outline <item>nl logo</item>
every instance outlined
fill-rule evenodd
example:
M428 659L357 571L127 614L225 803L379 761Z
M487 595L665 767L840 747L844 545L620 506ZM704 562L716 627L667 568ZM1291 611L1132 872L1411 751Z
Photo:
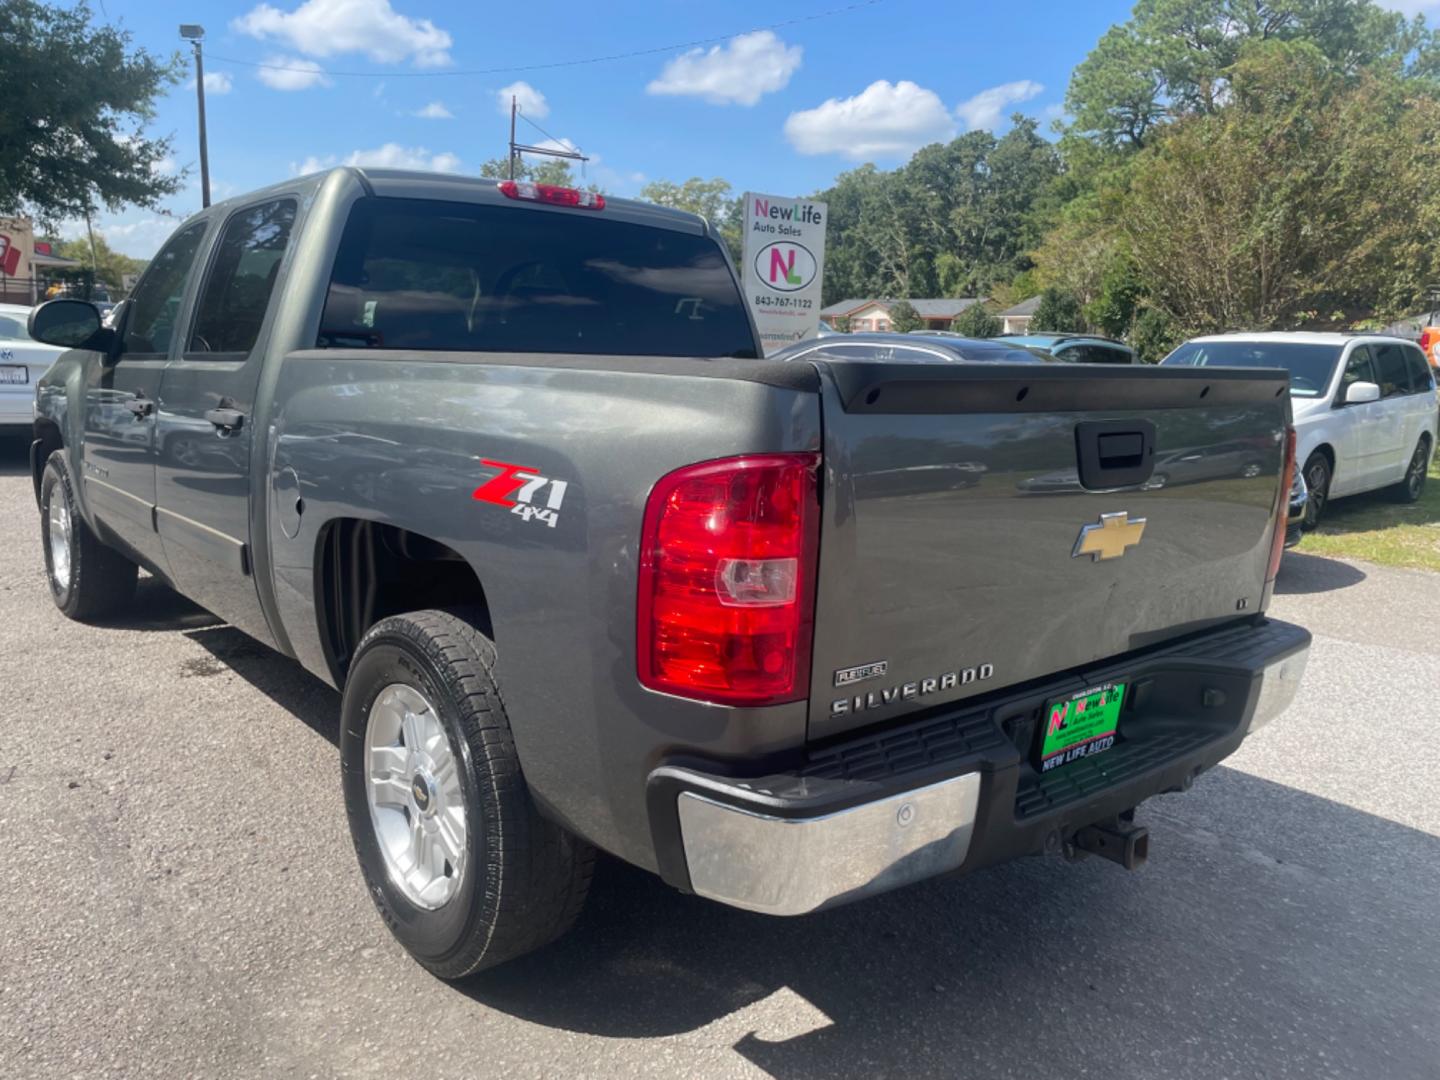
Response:
M757 277L772 289L781 292L792 292L802 290L816 278L817 267L814 255L804 246L792 242L783 241L770 244L762 248L755 257L754 266Z

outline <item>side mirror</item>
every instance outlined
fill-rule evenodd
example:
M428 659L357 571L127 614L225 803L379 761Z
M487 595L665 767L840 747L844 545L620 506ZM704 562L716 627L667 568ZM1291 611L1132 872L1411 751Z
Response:
M77 299L61 298L42 303L29 314L28 325L29 336L39 342L69 348L103 348L105 344L96 340L102 336L102 320L98 309L91 303Z
M1344 403L1348 405L1378 401L1381 395L1379 386L1373 382L1363 381L1357 381L1349 385L1344 394Z

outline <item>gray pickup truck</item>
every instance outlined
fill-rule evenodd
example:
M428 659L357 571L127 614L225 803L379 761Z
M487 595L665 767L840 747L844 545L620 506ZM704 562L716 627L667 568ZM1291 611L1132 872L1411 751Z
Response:
M133 601L138 566L341 690L341 782L363 877L384 921L423 966L452 979L548 943L576 919L598 848L658 874L674 887L753 911L793 915L1027 854L1100 855L1132 867L1145 859L1148 837L1133 811L1148 796L1185 789L1291 701L1309 649L1306 631L1265 617L1284 537L1293 443L1283 371L1104 368L1047 362L1004 345L948 340L945 350L829 338L786 359L765 359L725 250L702 219L654 206L532 184L341 167L215 205L182 225L105 324L88 303L57 299L32 314L32 336L68 349L38 385L32 461L50 588L65 615L98 619ZM1153 483L1157 460L1185 463Z

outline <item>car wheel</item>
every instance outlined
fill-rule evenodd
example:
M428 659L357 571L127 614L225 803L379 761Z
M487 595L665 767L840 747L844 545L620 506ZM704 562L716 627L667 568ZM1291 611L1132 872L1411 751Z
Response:
M1427 474L1431 458L1431 451L1428 436L1422 436L1410 461L1403 479L1391 488L1392 495L1399 503L1416 503L1423 493L1427 478Z
M78 512L71 478L64 451L56 450L47 460L41 484L42 543L50 592L57 607L70 619L85 620L111 614L125 606L134 596L138 572L136 565L95 536Z
M1304 526L1307 530L1315 527L1327 500L1331 476L1329 460L1325 455L1317 451L1308 458L1303 469L1303 473L1309 493L1305 514Z
M504 706L492 675L496 650L472 612L428 610L385 618L365 634L352 662L343 694L341 739L342 783L352 837L368 891L388 928L419 963L441 978L456 979L539 948L569 930L584 903L593 867L594 849L539 813L524 780Z

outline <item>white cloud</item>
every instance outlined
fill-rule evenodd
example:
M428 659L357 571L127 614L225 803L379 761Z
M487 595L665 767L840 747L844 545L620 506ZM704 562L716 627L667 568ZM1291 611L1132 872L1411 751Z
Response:
M547 138L538 142L531 144L540 149L560 150L576 153L581 152L579 146L568 138ZM599 155L588 155L592 162L600 161Z
M755 105L763 95L784 88L801 63L803 49L799 46L788 46L771 31L765 30L741 35L707 50L697 48L669 61L659 76L647 85L647 92L654 95L697 96L712 104Z
M173 157L168 155L158 159L152 163L151 168L152 173L162 176L169 176L174 174L177 170L177 163Z
M328 86L332 85L317 62L294 57L280 56L269 56L263 62L266 66L258 68L256 73L261 82L274 89L285 91L296 91L318 86Z
M879 79L858 95L843 99L832 98L815 108L790 114L784 126L786 137L799 153L811 155L837 153L853 159L906 156L925 144L952 139L956 129L948 110L934 92L905 79L895 84Z
M204 78L205 93L210 96L228 94L233 88L233 80L230 74L225 72L212 72L206 74ZM196 81L192 79L187 83L186 88L193 91L196 85Z
M437 100L429 103L422 108L413 112L413 116L426 119L453 119L453 115L443 102Z
M405 147L395 143L387 143L378 148L353 151L342 160L330 154L323 158L313 155L298 164L291 164L292 173L302 175L323 170L341 164L352 166L414 170L454 173L461 171L461 161L457 155L447 152L433 154L425 147Z
M1028 101L1043 93L1045 86L1032 80L1020 80L985 89L957 106L956 113L966 125L968 130L993 130L1001 121L1008 107Z
M523 114L534 119L544 119L550 111L545 95L523 80L511 84L499 90L496 96L498 111L503 115L509 115L512 96Z
M419 67L436 67L450 64L451 35L427 19L412 19L395 12L389 0L304 0L294 11L285 12L265 2L230 23L234 30L261 40L276 39L304 55L322 57L354 52L363 54L378 63L397 63L409 60Z

